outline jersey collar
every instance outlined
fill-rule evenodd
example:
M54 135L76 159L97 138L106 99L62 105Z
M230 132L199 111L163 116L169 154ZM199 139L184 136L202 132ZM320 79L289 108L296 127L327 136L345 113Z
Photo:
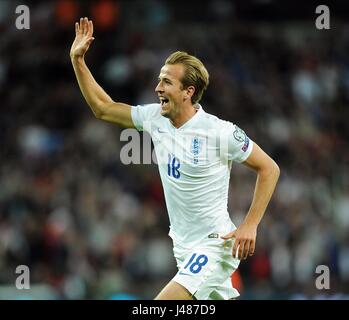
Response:
M204 111L201 105L200 104L196 104L195 107L197 110L197 112L187 121L181 126L178 128L174 127L170 120L168 120L171 127L173 129L177 131L181 131L187 128L188 128L194 124Z

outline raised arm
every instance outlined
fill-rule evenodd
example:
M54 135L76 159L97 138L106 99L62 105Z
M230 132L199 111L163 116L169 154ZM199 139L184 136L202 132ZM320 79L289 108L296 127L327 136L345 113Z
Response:
M80 22L75 24L75 28L76 36L71 48L70 54L71 60L78 83L81 91L87 103L90 107L96 118L117 124L123 127L134 128L134 126L131 115L131 106L124 103L114 102L108 94L98 84L92 75L85 62L84 57L94 39L93 34L93 23L86 18L80 18Z

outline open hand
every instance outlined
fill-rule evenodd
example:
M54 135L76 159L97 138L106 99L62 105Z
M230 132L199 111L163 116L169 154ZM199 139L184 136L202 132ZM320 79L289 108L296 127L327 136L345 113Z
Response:
M80 18L80 23L76 22L75 24L75 28L76 36L71 48L70 54L71 58L76 57L84 57L85 54L89 48L90 45L94 39L93 34L93 25L92 21L85 17L86 18Z

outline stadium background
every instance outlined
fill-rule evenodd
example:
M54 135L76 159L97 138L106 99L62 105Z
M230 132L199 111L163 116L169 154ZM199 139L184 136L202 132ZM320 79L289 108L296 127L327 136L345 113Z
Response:
M328 4L331 11L331 30L315 29L315 6L325 3L293 1L159 1L18 1L0 0L0 142L0 299L151 299L176 271L168 229L168 220L156 165L123 165L120 161L120 128L96 120L82 98L70 64L69 50L74 37L74 22L83 15L94 20L96 38L87 55L87 63L99 83L116 100L137 104L157 101L154 90L159 70L168 54L176 50L185 50L201 58L209 70L211 83L202 102L205 110L239 125L279 163L282 173L276 193L259 228L255 255L240 265L238 284L244 299L309 299L326 298L347 299L349 294L349 131L347 123L349 116L349 50L348 5L343 1ZM240 223L252 199L255 175L241 165L232 169L229 207L234 223ZM15 29L15 7L20 4L29 5L31 15L30 30ZM30 267L31 290L17 290L15 269L19 264ZM327 265L331 271L330 290L317 290L315 285L317 265Z

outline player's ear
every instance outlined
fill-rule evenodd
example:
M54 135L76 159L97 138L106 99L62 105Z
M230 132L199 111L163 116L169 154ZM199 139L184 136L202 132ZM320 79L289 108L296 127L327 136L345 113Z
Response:
M192 95L193 96L195 92L195 87L193 86L188 86L185 90L186 94L186 98L191 99Z

